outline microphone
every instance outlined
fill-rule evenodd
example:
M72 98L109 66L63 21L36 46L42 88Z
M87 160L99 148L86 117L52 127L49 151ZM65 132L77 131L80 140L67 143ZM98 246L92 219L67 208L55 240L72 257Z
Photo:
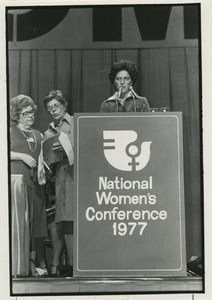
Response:
M132 86L130 86L130 89L132 93L136 98L137 96L137 95Z
M123 87L120 87L118 93L118 98L120 98L122 91Z

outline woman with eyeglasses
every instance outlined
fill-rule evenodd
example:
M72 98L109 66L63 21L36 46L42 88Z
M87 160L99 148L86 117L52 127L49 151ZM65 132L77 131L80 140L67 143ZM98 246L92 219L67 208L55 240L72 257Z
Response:
M10 130L11 170L11 174L22 174L29 183L32 189L33 206L28 210L32 211L31 222L31 237L30 270L30 275L34 277L39 277L36 266L44 270L43 274L47 273L47 268L44 256L44 238L48 236L47 231L47 226L46 213L44 187L38 184L37 172L38 158L41 148L41 142L43 137L39 131L34 129L33 126L37 107L34 102L29 96L23 95L19 95L11 99L10 104L10 113L11 125ZM36 259L39 261L36 263Z
M70 164L61 144L61 147L57 147L54 151L63 151L63 160L56 164L55 179L55 202L56 206L55 211L55 219L54 223L51 227L50 234L51 236L53 253L52 257L52 261L50 269L50 274L54 276L72 276L73 266L73 242L74 198L74 182L73 165ZM48 138L61 133L65 133L68 137L73 148L74 146L74 139L73 135L74 131L74 124L73 117L66 112L67 102L62 92L58 90L52 90L44 97L44 105L52 120L44 136ZM64 247L66 252L66 266L61 266L61 257Z
M138 95L134 91L133 87L138 77L138 70L136 66L133 62L125 60L120 60L122 61L115 62L112 66L111 70L109 74L109 78L116 90L115 94L107 99L102 103L100 108L100 112L116 112L114 113L123 112L150 112L150 107L146 98Z

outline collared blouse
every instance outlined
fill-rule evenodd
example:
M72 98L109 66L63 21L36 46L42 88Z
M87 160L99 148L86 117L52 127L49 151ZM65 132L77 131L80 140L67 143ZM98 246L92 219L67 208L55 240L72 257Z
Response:
M146 98L145 97L137 96L139 95L134 96L130 90L125 100L123 101L117 97L117 92L112 96L106 100L102 103L100 108L100 112L117 112L115 113L122 112L148 112L150 111L150 107L148 102Z

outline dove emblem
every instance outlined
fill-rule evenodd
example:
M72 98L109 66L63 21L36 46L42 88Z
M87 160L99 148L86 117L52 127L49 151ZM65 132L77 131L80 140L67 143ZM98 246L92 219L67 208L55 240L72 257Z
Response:
M143 169L148 163L150 159L150 147L153 141L147 141L140 143L137 141L138 135L135 131L131 130L103 130L103 146L104 154L106 159L109 163L111 165L115 168L124 171L139 171Z

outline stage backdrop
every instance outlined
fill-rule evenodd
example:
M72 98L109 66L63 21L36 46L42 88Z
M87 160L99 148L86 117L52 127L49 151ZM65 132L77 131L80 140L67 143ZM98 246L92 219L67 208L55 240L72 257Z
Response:
M38 106L38 113L35 124L38 129L45 131L50 120L44 109L43 100L46 93L53 89L61 89L65 94L68 101L68 111L72 114L76 112L98 112L102 101L110 96L115 91L108 78L108 73L113 62L120 59L132 60L139 67L140 77L134 88L138 94L147 97L151 107L169 106L172 111L183 111L185 190L186 222L187 240L187 254L188 258L192 255L201 255L201 243L202 189L201 124L200 67L199 62L200 55L199 40L200 22L199 17L200 7L196 5L136 5L134 6L79 6L49 7L7 8L8 67L8 99L20 93L30 95L36 102Z

